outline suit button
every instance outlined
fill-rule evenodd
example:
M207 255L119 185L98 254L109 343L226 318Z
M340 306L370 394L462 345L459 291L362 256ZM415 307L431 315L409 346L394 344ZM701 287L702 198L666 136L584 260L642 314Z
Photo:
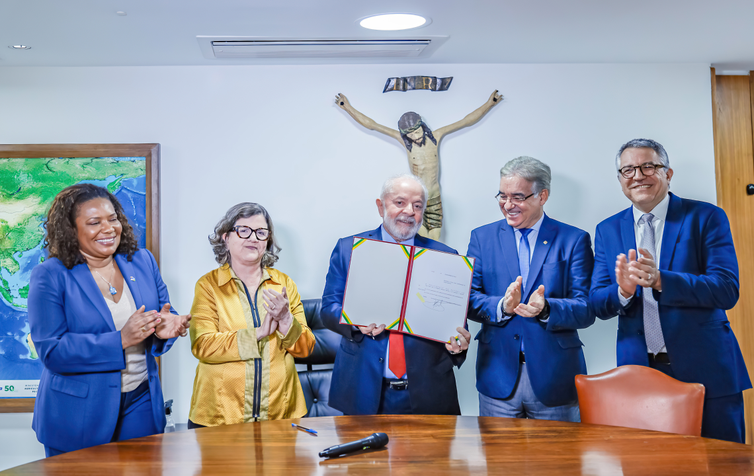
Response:
M514 340L518 340L520 336L517 334L514 335Z
M381 363L385 360L383 358L379 358L379 362Z
M354 340L352 339L347 339L351 342L354 342Z
M313 398L313 403L317 403L318 401L318 399L317 398Z

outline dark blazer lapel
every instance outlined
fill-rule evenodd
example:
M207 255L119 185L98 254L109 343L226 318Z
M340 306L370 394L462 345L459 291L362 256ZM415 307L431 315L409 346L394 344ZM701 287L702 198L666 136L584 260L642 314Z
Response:
M436 250L438 247L434 245L435 241L417 234L414 238L414 245L415 247L431 249Z
M105 300L95 282L93 277L86 264L80 264L73 267L70 271L72 275L81 289L83 294L92 304L104 320L111 331L116 331L112 316Z
M434 249L430 241L426 238L419 235L415 235L414 240L414 246L417 247L423 248Z
M144 304L139 287L139 282L137 281L133 263L128 261L124 255L115 255L115 259L123 277L131 292L137 309L138 309Z
M630 249L636 249L636 236L634 228L633 213L633 207L629 207L624 213L620 223L621 234L623 249L619 251L627 255Z
M379 226L377 229L369 231L364 232L354 235L355 237L366 238L374 240L382 240L381 229Z
M500 281L508 284L509 284L515 280L520 274L520 270L517 255L516 239L513 227L509 226L504 218L499 229L499 242L502 248L500 255L506 265L509 272L509 277ZM506 257L507 252L510 251L511 255ZM506 284L503 290L507 289L507 284Z
M368 232L366 234L368 238L381 240L382 236L381 231L381 226L376 229Z
M671 193L663 234L660 261L658 268L668 270L670 269L670 265L674 251L683 222L685 218L685 208L683 200Z
M527 284L526 288L521 296L528 296L535 283L536 279L540 272L543 264L550 249L557 233L557 228L549 217L545 214L542 224L540 228L534 248L529 270L529 274L527 278Z

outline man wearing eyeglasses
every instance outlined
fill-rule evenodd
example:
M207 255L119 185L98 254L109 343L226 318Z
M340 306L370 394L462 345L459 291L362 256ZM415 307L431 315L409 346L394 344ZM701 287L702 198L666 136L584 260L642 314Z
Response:
M481 416L580 421L574 378L576 374L586 373L586 365L577 330L591 325L595 318L588 305L589 281L594 263L590 237L585 231L552 219L545 214L543 208L549 197L551 174L549 166L532 157L519 157L508 162L501 170L499 193L495 195L505 219L472 230L468 254L476 258L468 318L483 323L478 335L477 380Z
M739 295L738 265L727 216L723 210L708 203L680 198L668 191L673 174L665 148L654 140L636 139L623 145L616 156L616 167L623 192L632 203L631 207L605 220L597 226L595 238L596 259L589 299L598 317L608 319L618 315L617 363L650 366L682 381L702 383L706 388L701 436L744 443L744 411L742 391L751 387L745 364L724 310L734 307Z
M350 415L365 414L460 414L453 366L460 367L464 361L471 336L465 328L457 328L459 334L447 344L387 330L384 324L356 327L340 323L343 301L353 245L353 235L339 240L332 253L322 300L322 318L325 325L342 336L334 367L329 399L330 406ZM383 222L378 228L354 236L455 253L454 249L434 240L417 235L427 201L427 189L418 177L406 174L393 177L386 181L376 205ZM382 299L381 295L375 294L374 300Z

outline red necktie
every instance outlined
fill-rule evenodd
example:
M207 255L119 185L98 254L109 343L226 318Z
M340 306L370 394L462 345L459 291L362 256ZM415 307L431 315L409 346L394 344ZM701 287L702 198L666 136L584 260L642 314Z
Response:
M395 374L398 379L402 378L406 373L406 368L404 346L403 336L401 332L390 331L389 340L389 362L388 364L389 370Z

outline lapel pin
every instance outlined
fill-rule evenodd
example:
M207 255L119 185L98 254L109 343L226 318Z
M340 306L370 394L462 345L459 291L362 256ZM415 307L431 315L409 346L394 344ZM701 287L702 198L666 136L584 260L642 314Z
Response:
M132 282L136 282L136 281L135 277L131 276L130 275L130 279Z
M546 244L544 245L548 244L548 241L544 240L546 241L543 241L543 244Z

